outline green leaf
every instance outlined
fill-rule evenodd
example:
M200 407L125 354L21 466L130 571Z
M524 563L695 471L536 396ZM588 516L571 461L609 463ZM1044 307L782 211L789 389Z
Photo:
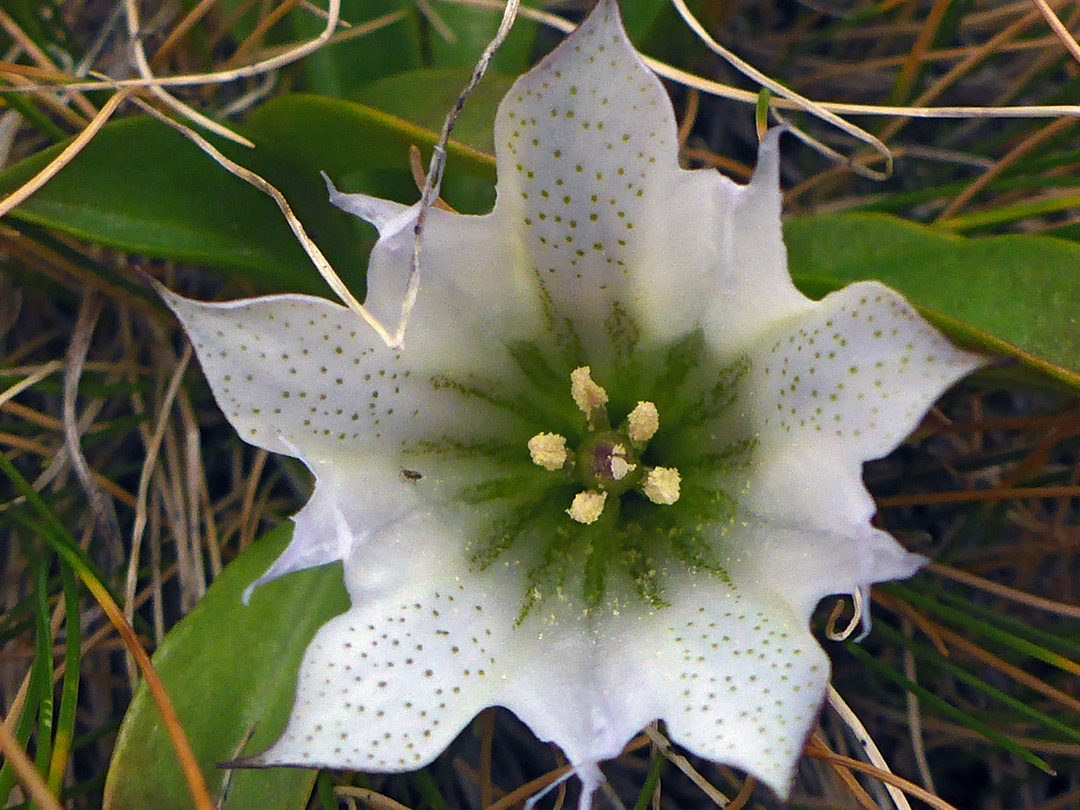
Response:
M311 291L324 289L310 280L318 276L286 224L275 203L258 190L228 173L184 137L152 119L138 118L109 123L68 166L13 213L11 217L50 228L67 235L133 253L247 271L258 288L290 288ZM260 144L253 151L218 143L223 152L275 183L281 183L301 219L324 223L319 230L320 244L333 262L349 256L349 227L327 202L322 182L272 144ZM0 175L0 195L18 187L56 155L61 145L36 154Z
M226 171L181 135L151 119L129 119L108 124L68 166L11 215L13 219L45 227L73 237L134 253L243 272L258 292L289 290L330 295L272 199ZM437 134L359 104L296 94L275 99L255 111L244 131L257 144L254 150L217 142L223 153L276 184L346 283L361 295L366 264L358 248L361 223L330 205L319 171L327 170L344 190L363 190L411 202L418 196L407 165L410 144L431 147ZM493 201L494 162L492 157L452 142L448 149L454 177L448 179L446 196L463 210L485 210ZM61 144L30 157L0 175L0 197L23 184L59 152Z
M792 271L800 288L811 295L823 295L853 280L878 279L903 292L935 323L963 345L1010 357L1074 390L1080 389L1080 286L1077 282L1080 247L1072 242L1043 236L1013 235L977 238L956 237L883 214L846 214L794 218L784 224Z
M427 160L437 137L436 129L442 125L442 114L437 115L434 129L362 104L306 94L294 94L275 99L257 109L248 121L245 131L259 142L270 143L311 172L326 171L343 191L357 191L410 203L415 202L419 196L409 170L408 152L411 145L420 146ZM447 146L448 167L443 186L443 196L460 211L471 213L489 211L494 201L495 162L491 155L453 140Z
M348 97L358 87L380 78L420 66L422 46L419 34L418 15L411 0L342 0L340 18L358 27L394 12L403 11L409 12L404 19L360 36L328 44L307 57L298 66L303 72L305 90L332 97ZM325 20L301 9L289 14L296 41L311 40L324 29Z
M357 101L433 131L439 131L449 110L456 103L472 72L471 68L416 70L378 81L359 90L355 97ZM453 136L457 141L489 154L494 150L493 123L498 105L513 83L513 78L489 71L468 99L455 125Z
M291 706L301 656L317 627L349 606L339 565L325 566L293 574L257 588L246 607L242 602L243 590L265 570L287 544L292 532L287 525L267 534L225 569L193 611L170 631L152 659L173 702L215 799L220 798L225 772L219 764L264 749L278 737ZM104 810L184 809L193 806L158 711L144 686L139 687L121 727L105 787ZM305 806L315 779L315 771L281 768L259 770L234 770L223 810L299 810Z
M449 41L431 26L427 32L433 66L440 68L465 68L470 72L498 29L502 16L502 10L462 6L441 3L435 5L435 12L454 34L453 42ZM511 74L524 73L529 67L539 28L539 24L519 14L506 40L495 53L491 66L496 70Z

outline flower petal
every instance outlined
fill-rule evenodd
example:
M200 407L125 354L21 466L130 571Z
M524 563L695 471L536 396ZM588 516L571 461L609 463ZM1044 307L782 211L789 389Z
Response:
M500 335L505 340L515 336L535 334L542 322L540 301L534 275L524 269L520 246L497 215L473 216L433 208L428 211L422 241L419 307L425 306L422 299L449 296L447 303L477 330ZM327 177L332 204L378 227L380 237L369 258L366 308L391 331L398 325L412 272L415 237L414 231L419 205L407 206L362 194L348 194L338 191ZM420 319L419 311L414 312L405 343L416 342L416 325Z
M218 303L201 303L158 289L188 331L219 406L243 439L268 450L301 458L319 479L318 493L299 515L293 543L260 582L290 571L339 559L351 544L340 525L347 524L357 542L402 516L421 502L436 502L462 486L462 470L445 468L449 461L436 454L418 455L414 447L420 441L505 439L506 435L521 435L522 454L532 426L522 425L521 414L505 401L488 400L439 383L438 375L448 370L466 382L479 375L511 385L517 382L507 348L489 333L473 327L472 319L458 307L454 289L436 289L418 308L418 321L403 352L390 351L351 311L323 299L291 295Z
M608 341L603 325L616 303L637 314L648 296L670 297L662 287L685 270L693 276L697 268L682 255L667 255L673 241L665 214L671 206L691 205L682 193L695 175L678 169L676 128L671 104L660 83L634 51L622 27L616 2L602 0L590 15L559 47L513 86L499 107L494 131L498 166L498 200L495 212L509 232L523 232L526 269L537 278L552 312L569 319L587 347L596 352Z
M784 129L774 128L768 132L760 144L756 169L750 183L743 187L713 172L720 182L715 183L716 214L702 220L716 222L713 229L701 228L702 236L716 246L717 255L708 306L703 322L713 346L738 354L757 341L762 331L778 321L809 311L812 304L793 284L788 268L781 223L781 198L779 164L779 142ZM702 215L693 211L693 201L689 201L685 222L700 219Z
M839 452L863 462L890 453L917 425L928 408L949 386L986 363L986 358L957 348L920 316L902 296L877 282L857 282L831 294L795 318L784 322L751 354L751 370L746 400L753 403L765 452L772 446L816 446L823 455Z
M682 589L670 607L628 624L609 642L609 653L621 663L609 687L618 694L645 691L660 703L656 716L666 720L672 740L701 756L747 770L786 798L804 742L815 722L829 676L829 660L807 629L806 617L794 614L775 594L772 582L766 590L724 584L715 578L698 577Z
M283 735L271 748L247 761L253 765L286 764L383 771L412 770L432 761L482 708L498 702L508 678L515 676L519 661L507 648L516 609L517 587L496 576L472 574L465 564L463 525L446 512L418 513L388 529L348 558L345 571L353 607L321 628L304 656L293 711Z

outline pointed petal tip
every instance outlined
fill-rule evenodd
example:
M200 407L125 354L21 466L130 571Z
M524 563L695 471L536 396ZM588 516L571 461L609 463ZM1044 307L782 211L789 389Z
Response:
M360 193L347 193L339 191L325 171L320 173L327 187L328 197L332 205L367 222L376 227L382 237L388 236L387 230L397 231L400 227L402 215L410 211L410 206Z

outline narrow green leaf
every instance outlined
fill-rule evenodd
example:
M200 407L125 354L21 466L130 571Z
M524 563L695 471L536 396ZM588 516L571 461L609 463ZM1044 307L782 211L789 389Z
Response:
M54 793L59 792L72 749L79 691L81 655L81 607L76 579L69 565L61 561L59 566L65 607L65 666L61 691L60 707L57 719L54 748L48 774L48 785Z
M63 171L10 215L15 219L42 225L68 235L134 253L249 271L257 285L271 277L281 286L311 290L317 275L272 200L250 185L230 175L185 138L159 122L148 119L129 119L108 124ZM290 198L302 219L323 203L322 220L337 224L341 243L348 233L344 219L335 219L318 175L292 179ZM296 168L292 161L265 145L246 151L219 143L223 152L256 171L281 167L264 174L272 183ZM15 189L53 158L62 146L53 147L27 159L0 175L0 195ZM329 227L323 224L320 242L333 261L336 254ZM336 252L341 257L348 255L343 245Z
M339 566L326 566L289 575L256 589L247 607L242 602L243 591L279 555L291 536L291 527L284 526L267 534L225 569L193 611L171 630L153 658L215 797L220 797L226 773L219 764L264 749L278 737L291 706L300 659L316 628L348 607ZM105 787L105 810L140 810L157 807L179 810L193 806L152 698L144 687L139 687L122 725ZM310 796L317 773L311 769L232 770L224 810L302 810Z
M247 121L245 132L260 142L271 143L288 155L309 174L326 171L343 191L358 191L410 203L415 202L419 195L411 176L408 157L409 147L415 144L423 150L426 161L437 138L444 113L435 113L429 127L363 104L307 94L293 94L275 99L257 109ZM447 146L448 167L443 186L443 196L459 210L473 214L489 210L494 200L494 158L489 154L453 140Z
M920 594L914 590L893 584L891 588L905 599L925 610L945 618L963 627L986 636L996 642L1066 672L1080 676L1080 664L1063 655L1013 633L1002 630L972 615L973 604L966 602L963 608L944 605L936 599Z
M1040 770L1052 775L1057 773L1047 762L963 710L957 708L941 698L896 672L854 643L849 641L844 643L844 649L872 669L902 687L941 714L950 717L994 743L1009 751Z
M907 638L894 629L883 624L879 624L874 627L877 634L911 651L919 661L925 662L929 666L942 670L959 680L964 682L1021 716L1056 732L1080 744L1080 730L1033 708L1027 704L964 669L929 645L919 643Z
M930 591L934 597L998 626L1009 632L1052 650L1076 662L1080 662L1080 644L1067 637L1070 632L1075 635L1080 628L1080 623L1073 619L1064 618L1056 621L1053 627L1054 632L1047 632L1031 624L980 604L962 595L954 594L939 587Z
M1011 358L1075 390L1080 390L1080 286L1077 282L1080 247L1072 242L1041 236L1015 235L965 239L882 214L849 214L793 218L784 225L792 270L800 287L810 295L821 295L857 279L879 279L907 295L928 317L961 343Z
M330 294L291 232L275 203L255 188L228 173L181 135L151 119L129 119L107 124L73 162L11 215L13 220L43 226L77 238L131 252L244 272L259 291L284 290ZM254 111L245 131L257 145L253 151L218 142L223 153L266 178L284 193L299 218L349 286L362 295L366 262L357 249L357 220L330 205L319 171L328 171L343 189L365 191L412 202L418 196L408 168L409 145L432 146L437 134L362 105L312 96L284 96ZM453 143L448 149L454 176L446 184L446 196L463 210L486 210L493 201L493 159L484 153ZM0 196L20 186L57 154L62 145L40 152L0 174Z

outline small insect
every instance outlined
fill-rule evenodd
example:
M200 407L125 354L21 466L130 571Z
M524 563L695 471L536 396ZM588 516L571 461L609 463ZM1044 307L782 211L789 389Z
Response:
M423 476L420 472L402 467L401 470L401 474L404 480L414 484L420 480Z

